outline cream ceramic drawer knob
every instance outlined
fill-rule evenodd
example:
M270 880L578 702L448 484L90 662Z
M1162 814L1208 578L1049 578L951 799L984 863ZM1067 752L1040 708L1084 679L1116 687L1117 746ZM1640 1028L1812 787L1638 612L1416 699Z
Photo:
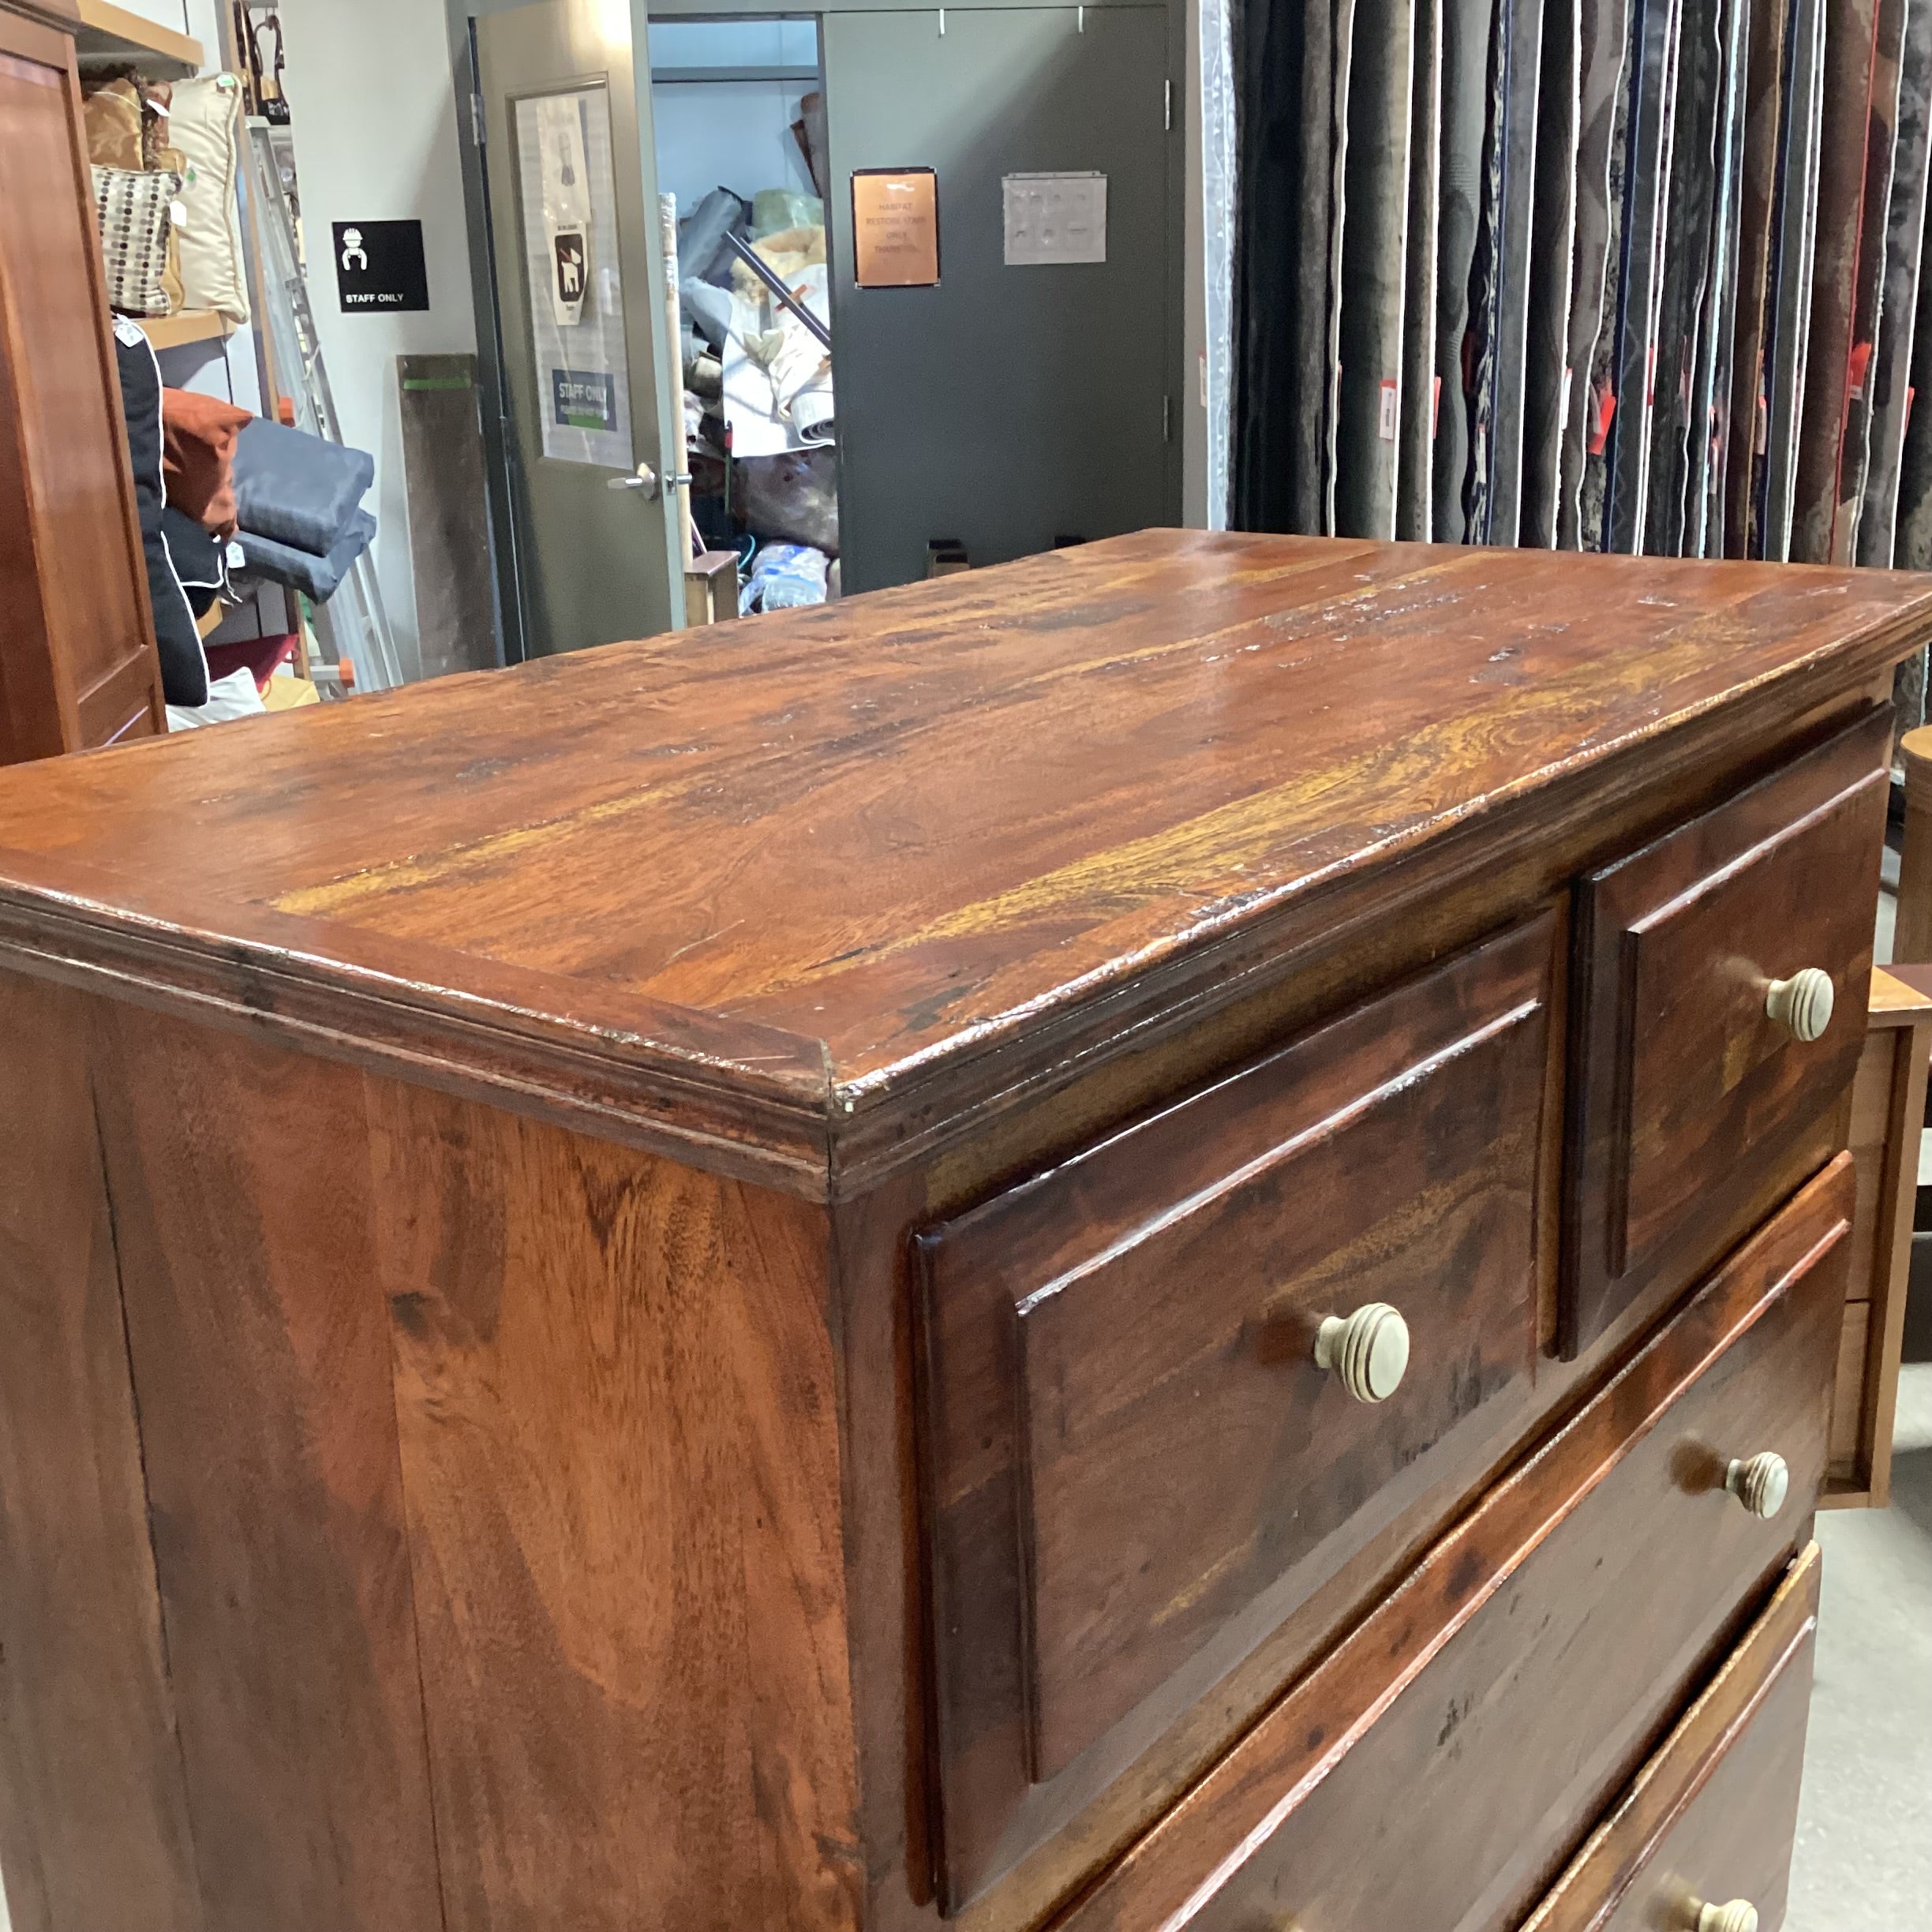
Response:
M1775 1517L1783 1507L1788 1491L1789 1472L1784 1458L1773 1452L1762 1452L1744 1460L1732 1460L1727 1473L1725 1486L1753 1515L1768 1519Z
M1364 1305L1346 1317L1329 1316L1321 1323L1315 1343L1316 1365L1337 1375L1352 1397L1365 1402L1380 1402L1395 1392L1404 1377L1410 1352L1408 1326L1397 1309L1378 1301Z
M1696 1932L1758 1932L1759 1918L1755 1907L1746 1900L1735 1900L1721 1905L1708 1904L1702 1906L1696 1922Z
M1829 974L1816 968L1805 968L1789 979L1772 982L1766 994L1766 1014L1801 1043L1810 1043L1821 1038L1830 1024L1835 1002L1834 984Z

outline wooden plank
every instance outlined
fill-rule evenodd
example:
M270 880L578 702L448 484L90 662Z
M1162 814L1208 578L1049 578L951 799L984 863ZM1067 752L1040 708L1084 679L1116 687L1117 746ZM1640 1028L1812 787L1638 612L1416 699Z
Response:
M196 39L107 0L77 0L76 43L79 52L84 58L123 60L140 65L144 73L155 79L180 78L199 73L205 62L204 50Z
M844 1932L858 1925L861 1886L842 1562L838 1408L827 1322L828 1256L823 1210L418 1090L373 1084L376 1279L392 1308L398 1405L448 1932L547 1926L597 1932L672 1925Z
M142 319L139 324L152 346L157 350L224 338L232 331L227 319L216 312L206 310L182 310L169 316Z
M493 609L485 469L474 354L410 354L397 358L399 402L421 673L425 679L461 671L495 668L501 661Z
M1893 1028L1917 1024L1920 1016L1932 1015L1932 991L1927 991L1894 970L1874 966L1869 1005L1868 1024L1874 1028Z
M1884 1507L1889 1500L1895 1415L1908 1294L1911 1244L1927 1085L1928 1058L1932 1055L1932 1024L1920 1024L1900 1036L1893 1069L1891 1115L1876 1222L1877 1236L1866 1350L1859 1455L1874 1507Z
M1869 1488L1859 1463L1859 1447L1864 1436L1865 1371L1870 1315L1868 1303L1848 1301L1839 1339L1829 1443L1829 1471L1834 1480L1851 1481Z
M0 1058L14 1103L0 1110L0 1301L7 1342L0 1350L0 1858L15 1932L201 1932L204 1924L171 1698L107 1196L95 1123L89 1036L91 1002L80 994L8 975L0 976Z
M115 1005L101 1012L100 1104L167 1636L209 1932L425 1932L440 1915L394 1416L388 1320L373 1258L361 1076L350 1068Z

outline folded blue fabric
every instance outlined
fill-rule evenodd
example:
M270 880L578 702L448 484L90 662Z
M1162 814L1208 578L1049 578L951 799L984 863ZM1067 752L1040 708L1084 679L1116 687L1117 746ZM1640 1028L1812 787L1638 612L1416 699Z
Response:
M245 575L265 578L301 592L317 605L326 603L376 533L376 519L357 510L347 532L326 555L319 555L262 537L244 528L238 531L237 538L245 556Z
M346 534L374 476L374 459L368 453L259 418L243 426L233 461L239 530L318 557L326 556Z

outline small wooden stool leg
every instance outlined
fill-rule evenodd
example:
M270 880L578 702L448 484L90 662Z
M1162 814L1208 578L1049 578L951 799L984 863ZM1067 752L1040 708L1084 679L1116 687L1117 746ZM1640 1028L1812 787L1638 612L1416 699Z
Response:
M1932 963L1932 724L1908 732L1900 743L1905 777L1905 822L1893 957L1900 964Z

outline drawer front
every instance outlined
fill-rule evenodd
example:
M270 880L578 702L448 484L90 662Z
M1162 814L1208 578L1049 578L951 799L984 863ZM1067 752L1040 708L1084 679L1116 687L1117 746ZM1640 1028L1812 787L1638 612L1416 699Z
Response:
M1766 1596L1805 1530L1824 1468L1832 1332L1841 1304L1852 1200L1850 1163L1843 1156L1754 1239L1558 1435L1509 1477L1061 1922L1060 1932L1144 1932L1186 1921L1200 1932L1250 1932L1257 1924L1440 1932L1501 1932L1519 1923L1735 1637L1750 1605ZM1787 1459L1789 1491L1769 1518L1754 1513L1725 1486L1731 1464L1769 1450Z
M1561 1342L1566 1356L1580 1353L1645 1289L1664 1275L1686 1284L1834 1150L1836 1106L1855 1071L1865 1031L1891 728L1889 710L1874 714L1733 799L1581 883L1577 897L1574 1010L1576 1026ZM1810 971L1829 975L1833 994L1831 1020L1819 1037L1807 1040L1768 1010L1770 988Z
M1537 1340L1537 1184L1550 1049L1548 1002L1556 922L1546 915L1352 1012L1241 1073L921 1237L924 1337L922 1410L934 1611L945 1875L956 1905L1012 1860L1013 1807L1030 1787L1046 1784L1205 1650L1222 1672L1430 1484L1457 1454L1458 1429L1503 1390L1529 1387ZM1406 1373L1383 1400L1363 1400L1362 1360L1318 1366L1320 1325L1378 1303L1396 1310L1410 1339Z
M1821 1565L1815 1543L1794 1564L1764 1613L1614 1808L1522 1930L1526 1932L1694 1932L1705 1906L1749 1905L1767 1930L1782 1923L1797 1816L1811 1687Z

